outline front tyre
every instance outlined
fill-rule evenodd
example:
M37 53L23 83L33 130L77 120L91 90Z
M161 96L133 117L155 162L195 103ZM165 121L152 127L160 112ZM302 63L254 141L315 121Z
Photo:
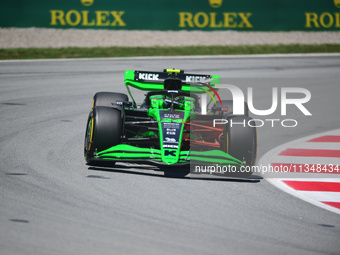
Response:
M113 108L105 107L97 106L99 107L94 107L89 116L85 135L84 150L84 154L86 162L90 165L104 165L102 161L95 159L95 153L100 152L116 145L120 143L120 138L122 130L122 123L121 112L118 110ZM114 165L114 161L108 165Z

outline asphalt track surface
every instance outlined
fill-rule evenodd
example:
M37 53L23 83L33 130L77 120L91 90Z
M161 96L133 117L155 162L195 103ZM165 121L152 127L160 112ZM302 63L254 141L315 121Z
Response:
M189 72L220 75L224 83L235 84L244 90L248 87L254 87L254 100L258 108L270 106L271 87L305 87L312 93L312 99L306 106L313 116L307 118L295 107L288 108L288 116L281 117L278 110L272 117L296 119L300 124L295 128L271 127L267 125L258 129L259 157L272 148L291 140L329 130L339 128L339 104L340 55L314 56L237 57L108 59L33 61L0 61L0 110L0 251L1 255L12 254L208 254L340 254L340 219L339 215L307 203L281 191L259 177L247 181L213 178L188 178L164 177L163 172L148 166L135 166L119 165L113 169L90 168L85 165L83 155L83 142L87 116L91 106L93 94L98 91L110 91L125 92L123 77L125 70L160 70L174 67L183 69ZM143 98L141 93L136 100Z

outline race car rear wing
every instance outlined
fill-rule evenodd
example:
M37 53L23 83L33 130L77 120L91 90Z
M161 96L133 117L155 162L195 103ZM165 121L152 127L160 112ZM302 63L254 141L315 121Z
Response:
M164 72L159 72L131 70L126 70L124 78L125 83L126 87L131 86L140 90L151 91L164 90L164 80L168 78L176 78L181 80L183 85L181 91L187 92L198 93L204 93L207 91L200 89L198 85L201 83L209 84L212 88L216 84L220 84L220 77L216 75L189 74L185 74L183 70L173 69L164 69Z
M130 96L133 102L134 107L137 105L134 99L130 90L129 85L137 89L147 91L157 91L164 90L164 81L169 78L174 78L178 79L182 81L180 90L185 92L202 94L200 93L208 93L216 103L214 96L211 94L212 90L216 96L221 100L214 88L216 84L220 84L220 77L216 75L190 74L185 74L183 70L173 69L164 69L163 72L159 72L131 70L126 70L124 77L125 85Z

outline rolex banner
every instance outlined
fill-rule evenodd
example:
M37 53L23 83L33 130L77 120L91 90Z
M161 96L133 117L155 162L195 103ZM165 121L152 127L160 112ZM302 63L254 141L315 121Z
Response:
M22 0L12 0L8 1L2 1L0 11L0 27L27 27L101 29L128 30L228 30L251 31L290 31L294 30L315 31L340 30L340 0L228 0L173 0L169 1L161 0L127 0L123 1L113 0Z

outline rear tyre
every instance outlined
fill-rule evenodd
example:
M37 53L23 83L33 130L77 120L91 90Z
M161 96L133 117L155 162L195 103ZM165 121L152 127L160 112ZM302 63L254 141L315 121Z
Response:
M122 101L128 101L128 97L127 95L122 93L108 92L97 92L94 97L93 107L102 106L109 107L113 107L116 106L111 103L117 103L117 100Z
M111 147L116 145L120 143L120 139L122 128L122 123L121 112L117 109L106 107L98 106L94 107L89 116L85 135L84 154L86 161L89 165L101 165L99 166L108 165L112 166L116 163L114 161L107 163L102 162L104 161L96 160L94 157L96 152L100 152Z
M257 134L254 121L251 117L247 116L233 116L228 119L228 123L224 127L224 140L223 149L230 155L244 162L244 165L247 165L246 169L241 168L236 175L238 177L245 177L251 175L252 173L251 171L241 172L244 170L250 170L251 166L255 165L256 160L257 148Z

